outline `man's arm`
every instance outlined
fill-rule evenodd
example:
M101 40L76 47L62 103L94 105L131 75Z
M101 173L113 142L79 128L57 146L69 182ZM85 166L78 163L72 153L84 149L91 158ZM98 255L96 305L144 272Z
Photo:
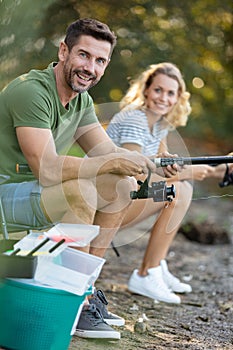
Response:
M99 175L109 173L132 176L145 172L146 173L148 168L153 172L157 171L154 163L147 158L136 152L121 152L112 142L101 128L90 128L90 130L80 136L78 141L85 152L90 153L92 157L84 158L69 156L58 155L56 149L52 134L49 129L43 129L28 127L18 127L16 130L18 141L24 155L33 173L43 186L51 186L68 180L80 178L93 178Z
M104 129L101 124L97 123L93 123L84 127L79 127L76 133L75 137L78 143L89 157L93 157L110 153L120 153L129 152L125 148L119 147L115 145Z

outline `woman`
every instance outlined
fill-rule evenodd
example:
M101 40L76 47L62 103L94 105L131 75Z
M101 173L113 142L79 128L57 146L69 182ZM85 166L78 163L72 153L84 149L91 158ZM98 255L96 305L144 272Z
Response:
M189 101L190 95L186 90L185 83L179 69L172 63L166 62L152 65L133 81L129 89L120 104L121 111L113 117L107 129L107 133L117 145L130 150L136 150L150 157L160 157L168 153L167 138L168 132L180 126L185 126L191 110ZM151 199L142 199L133 201L122 224L122 227L132 226L148 217L156 214L155 221L151 231L150 238L140 268L133 271L128 283L128 289L132 292L152 298L156 300L171 303L181 303L181 298L174 293L188 293L193 290L189 284L183 283L169 272L166 260L169 248L189 207L192 197L192 186L189 180L202 180L207 177L214 176L215 169L207 165L186 166L182 171L171 178L166 178L166 182L175 185L176 191L176 197L168 206L161 202L155 202ZM165 179L158 175L152 174L151 181L155 182ZM138 176L137 179L144 180L147 176Z

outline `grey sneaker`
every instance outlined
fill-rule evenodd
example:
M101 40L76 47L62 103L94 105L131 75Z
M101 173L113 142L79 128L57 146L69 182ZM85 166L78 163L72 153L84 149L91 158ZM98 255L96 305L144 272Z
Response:
M82 310L80 316L76 329L75 335L76 335L83 338L114 339L120 339L120 332L117 332L104 321L102 316L96 308L96 306L92 304L86 304L88 305L84 305Z
M125 324L125 320L117 315L108 311L107 308L108 302L103 291L101 290L95 290L93 295L94 296L89 299L89 303L95 305L98 311L102 314L104 321L110 325L121 326L122 326Z

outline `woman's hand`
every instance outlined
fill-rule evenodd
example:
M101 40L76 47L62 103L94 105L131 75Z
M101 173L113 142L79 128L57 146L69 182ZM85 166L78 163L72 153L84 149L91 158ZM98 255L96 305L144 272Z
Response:
M215 169L216 168L208 165L192 165L191 168L191 173L192 171L191 177L193 180L202 181L206 178L210 177L214 177Z

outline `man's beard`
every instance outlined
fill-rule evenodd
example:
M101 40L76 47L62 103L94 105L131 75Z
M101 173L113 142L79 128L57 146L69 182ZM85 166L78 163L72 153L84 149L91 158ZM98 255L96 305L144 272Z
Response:
M64 74L65 80L67 84L74 92L78 93L82 93L88 90L97 84L99 80L96 79L96 77L85 71L79 70L75 70L73 71L70 69L65 65L64 68ZM89 75L92 80L90 80L90 85L88 86L84 85L83 88L81 83L78 84L78 85L74 83L74 77L80 73L84 73L85 75Z

